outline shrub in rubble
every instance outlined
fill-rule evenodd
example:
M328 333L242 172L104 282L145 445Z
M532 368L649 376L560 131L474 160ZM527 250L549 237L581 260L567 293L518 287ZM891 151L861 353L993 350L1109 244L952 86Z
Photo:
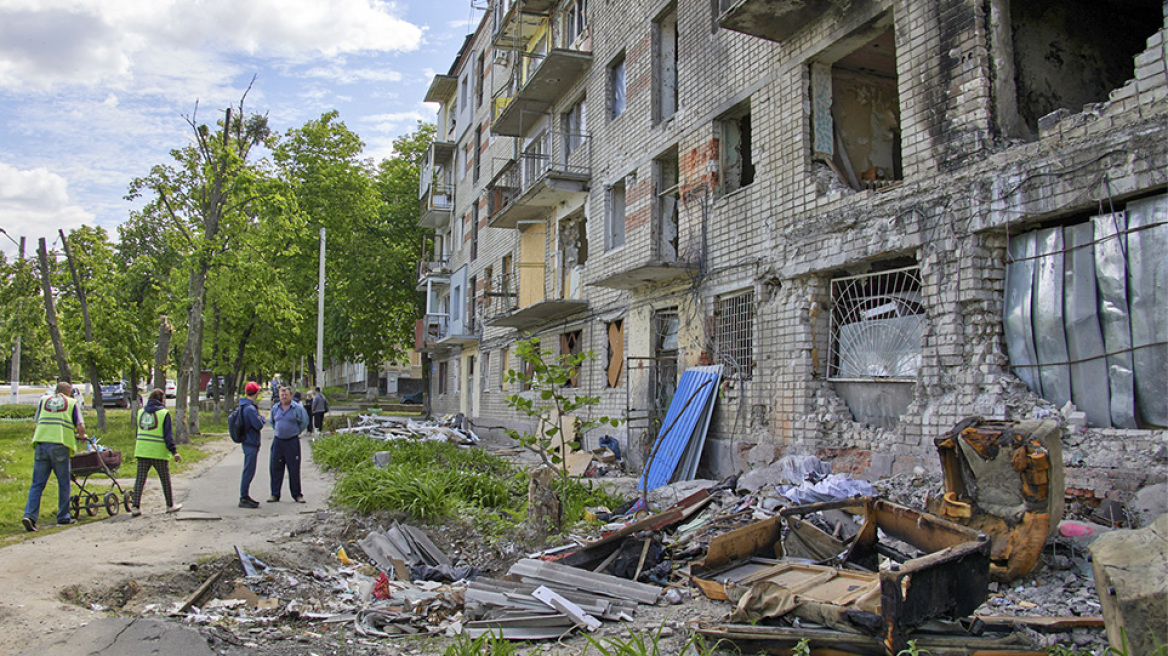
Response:
M505 372L504 377L512 389L522 390L507 396L505 400L508 406L536 421L537 431L525 434L512 429L506 429L506 433L521 444L536 451L546 465L555 469L563 479L567 477L566 468L559 466L563 459L551 447L563 430L562 421L554 418L574 417L575 435L583 435L593 428L601 425L620 426L624 419L604 416L585 418L590 408L600 402L600 397L575 392L568 384L578 377L581 365L595 356L591 350L575 354L554 354L550 351L540 351L538 340L528 339L517 342L515 349L516 358L522 367ZM579 447L579 442L571 441L566 444L571 450Z

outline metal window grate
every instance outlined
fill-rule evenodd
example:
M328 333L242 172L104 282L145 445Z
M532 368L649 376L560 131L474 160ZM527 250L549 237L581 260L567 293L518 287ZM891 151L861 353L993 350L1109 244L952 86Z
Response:
M921 362L921 345L925 316L921 301L921 287L919 267L909 267L888 271L833 279L831 283L832 304L829 378L915 378Z
M749 380L752 376L753 358L754 291L747 292L718 298L715 303L716 338L715 337L716 361L726 365L732 371L730 375L740 380Z

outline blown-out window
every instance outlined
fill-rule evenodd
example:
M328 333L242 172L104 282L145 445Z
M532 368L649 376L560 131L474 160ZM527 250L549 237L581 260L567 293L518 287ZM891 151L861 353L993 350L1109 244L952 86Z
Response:
M861 379L915 379L921 362L921 340L925 318L921 302L920 275L917 266L887 271L837 278L831 281L832 306L829 375L834 378Z

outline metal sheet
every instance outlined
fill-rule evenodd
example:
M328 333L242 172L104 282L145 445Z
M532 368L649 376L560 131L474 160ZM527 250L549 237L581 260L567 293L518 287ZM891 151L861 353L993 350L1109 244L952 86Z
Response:
M1162 195L1127 204L1129 234L1127 238L1128 252L1129 299L1130 303L1136 403L1140 419L1147 424L1163 427L1168 426L1168 256L1168 195Z
M1033 287L1036 244L1035 232L1029 232L1011 238L1008 247L1010 262L1007 268L1005 314L1004 318L1007 353L1015 375L1036 393L1041 395L1042 391L1036 365L1038 361L1031 318L1031 292Z
M1063 229L1055 227L1036 231L1035 290L1032 296L1032 317L1036 350L1039 364L1039 374L1044 398L1060 407L1071 400L1070 370L1068 364L1068 349L1063 319L1064 279Z
M1064 299L1064 317L1071 376L1072 399L1075 405L1086 414L1090 424L1097 427L1110 427L1110 391L1103 339L1098 317L1098 301L1095 271L1094 228L1090 222L1064 228L1064 242L1068 248L1065 264Z
M1111 392L1111 417L1113 427L1136 429L1133 362L1131 350L1132 342L1127 293L1126 241L1124 235L1126 228L1126 215L1122 212L1093 217L1096 242L1095 249L1096 275L1100 296L1100 319L1107 356L1108 374Z
M646 490L652 490L669 483L693 440L704 442L710 416L708 405L712 405L721 375L722 365L693 367L682 373L674 395L662 424L662 431L655 442L649 463L642 476L640 486Z

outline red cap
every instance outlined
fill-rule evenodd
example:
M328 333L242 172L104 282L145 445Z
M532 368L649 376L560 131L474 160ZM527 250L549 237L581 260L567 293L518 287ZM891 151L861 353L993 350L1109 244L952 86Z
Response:
M249 381L245 386L245 391L246 395L253 395L258 393L260 389L259 384L253 381Z

